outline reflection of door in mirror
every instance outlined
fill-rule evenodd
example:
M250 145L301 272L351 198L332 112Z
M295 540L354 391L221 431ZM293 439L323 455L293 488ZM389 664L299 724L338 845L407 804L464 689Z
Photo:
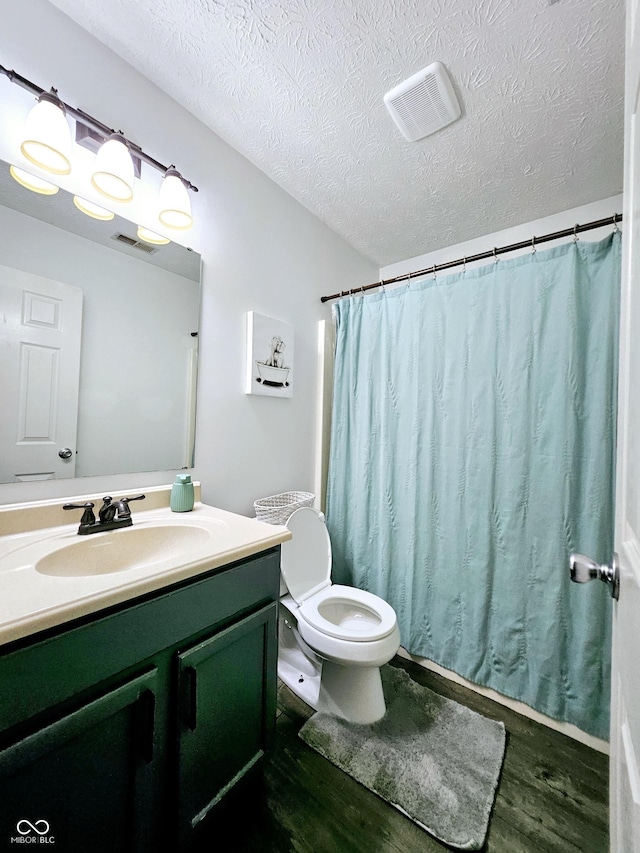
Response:
M0 381L3 415L0 421L0 482L32 481L74 476L77 426L83 292L80 288L0 265L0 315L3 321L3 331L0 340Z

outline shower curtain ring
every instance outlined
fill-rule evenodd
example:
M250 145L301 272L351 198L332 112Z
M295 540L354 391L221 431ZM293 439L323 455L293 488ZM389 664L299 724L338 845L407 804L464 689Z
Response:
M465 275L466 271L466 257L464 257L463 260L463 276Z
M579 224L575 224L574 229L574 233L573 242L576 243L578 242L577 230L579 226Z
M436 264L434 264L433 267L432 272L434 282L436 279Z
M498 263L497 253L497 249L495 246L493 249L494 263Z
M620 230L617 223L617 214L614 214L613 219L614 233L618 233L621 231Z
M532 254L535 254L537 250L535 244L535 236L533 236L532 239L531 244L532 250Z
M384 281L382 278L379 282L379 287L380 287L383 294L385 293L385 286Z

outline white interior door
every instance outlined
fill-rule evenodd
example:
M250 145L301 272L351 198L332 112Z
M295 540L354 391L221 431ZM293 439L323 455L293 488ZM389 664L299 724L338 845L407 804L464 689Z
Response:
M640 853L640 467L640 25L638 21L638 0L627 0L627 14L625 104L625 193L624 210L625 232L623 247L618 447L616 511L616 544L620 565L620 596L614 607L612 675L611 760L610 796L611 844L612 853Z
M75 467L83 292L80 288L0 265L0 397L2 414L0 418L0 483L74 477Z

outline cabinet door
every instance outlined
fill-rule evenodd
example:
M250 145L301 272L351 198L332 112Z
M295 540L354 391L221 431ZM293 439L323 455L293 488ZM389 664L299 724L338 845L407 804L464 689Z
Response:
M277 642L276 603L272 603L259 611L179 655L179 682L181 705L179 737L178 785L179 830L181 842L186 845L193 830L236 782L259 761L270 741L275 721Z
M0 753L0 844L53 842L57 849L68 851L146 851L150 817L154 748L155 698L157 671L153 669L117 687L14 743Z

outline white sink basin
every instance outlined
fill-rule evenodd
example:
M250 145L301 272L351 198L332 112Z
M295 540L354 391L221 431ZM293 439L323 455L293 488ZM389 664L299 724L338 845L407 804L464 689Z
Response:
M135 513L132 527L79 536L77 524L60 523L69 520L56 503L38 502L33 505L0 507L0 644L13 641L160 590L274 547L292 537L287 528L267 524L197 502L190 513L173 513L165 504ZM77 497L73 502L99 501L99 495ZM159 489L163 500L167 489Z
M35 568L40 574L67 577L81 577L122 572L175 558L188 562L190 550L199 550L212 537L213 531L207 527L184 524L167 524L124 528L80 537L71 543L45 554L35 561Z

